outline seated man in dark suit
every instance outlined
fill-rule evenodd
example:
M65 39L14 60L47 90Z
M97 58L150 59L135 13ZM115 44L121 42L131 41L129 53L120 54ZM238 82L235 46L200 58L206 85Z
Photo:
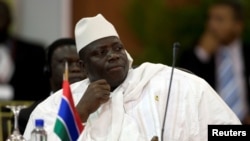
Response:
M44 76L45 54L45 49L42 45L30 41L26 41L13 36L8 32L11 24L12 18L10 10L6 3L0 0L0 48L2 53L5 54L5 60L0 67L0 85L4 89L10 93L5 94L10 96L5 99L1 100L28 100L33 101L37 100L42 99L49 95L46 95L49 91L48 83ZM3 59L0 60L3 61Z
M250 74L250 58L246 56L248 56L250 52L250 48L242 40L242 35L244 22L243 10L241 5L238 1L226 0L221 1L217 1L209 8L208 15L208 19L205 32L198 43L195 47L185 52L181 55L180 62L179 66L188 69L203 78L210 83L210 85L214 87L220 95L233 111L236 113L243 124L249 124L250 122L249 118L250 96L249 82Z
M68 62L69 70L69 82L72 83L82 80L87 77L81 72L84 72L80 69L79 62L79 57L76 48L75 40L70 38L63 38L57 40L51 44L48 48L47 57L47 62L46 73L49 78L50 82L51 90L51 94L61 89L62 87L63 75L65 67L65 62ZM20 132L23 134L24 131L28 120L29 120L29 116L33 110L43 99L36 102L29 107L25 109L21 110L19 117L19 122Z

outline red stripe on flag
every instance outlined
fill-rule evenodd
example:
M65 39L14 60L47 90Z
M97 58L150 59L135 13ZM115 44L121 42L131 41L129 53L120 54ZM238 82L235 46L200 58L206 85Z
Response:
M82 132L84 128L81 121L80 117L77 111L76 110L73 99L70 87L68 80L64 80L63 83L63 94L66 98L67 97L68 100L70 104L70 106L72 109L74 114L74 118L78 128L80 134Z

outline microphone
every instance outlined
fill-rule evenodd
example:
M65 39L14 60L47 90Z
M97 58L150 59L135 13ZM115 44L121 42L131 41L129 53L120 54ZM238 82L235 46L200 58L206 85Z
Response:
M180 43L179 42L175 42L173 45L173 54L172 67L170 79L168 91L168 94L166 103L164 116L163 121L161 133L161 141L163 141L164 137L164 128L166 120L167 115L168 105L170 97L171 88L173 76L175 65L176 60L177 50L180 46Z

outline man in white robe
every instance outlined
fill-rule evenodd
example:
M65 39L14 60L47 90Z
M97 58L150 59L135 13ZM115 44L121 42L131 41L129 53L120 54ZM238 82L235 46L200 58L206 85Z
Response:
M144 63L134 69L131 67L132 63L132 59L124 48L114 27L100 14L94 17L83 18L77 24L75 30L75 35L78 51L83 69L87 72L88 78L84 80L71 85L72 95L78 112L85 127L78 141L149 141L156 136L160 139L162 127L165 129L163 136L165 141L207 141L208 124L241 124L238 118L211 87L202 79L192 74L176 69L174 71L172 84L167 111L167 115L165 125L162 125L164 116L171 74L171 67L160 64ZM54 141L59 140L53 131L54 126L62 95L62 91L60 90L37 106L31 115L24 134L25 139L30 139L31 130L34 128L34 119L42 117L45 121L45 129L48 134L48 141Z

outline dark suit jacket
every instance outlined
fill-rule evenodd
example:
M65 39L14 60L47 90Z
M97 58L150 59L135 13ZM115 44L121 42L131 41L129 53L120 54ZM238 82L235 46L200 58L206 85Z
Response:
M8 45L11 48L12 56L15 65L15 69L14 73L10 82L10 85L12 85L14 89L14 100L29 100L36 101L41 99L45 99L49 94L49 84L48 80L45 76L44 72L45 60L45 49L41 45L25 41L18 39L11 39Z
M215 70L216 72L215 65L215 59L214 55L208 63L204 63L199 60L195 54L194 49L189 49L191 50L184 51L180 57L179 61L179 66L187 69L191 71L195 74L203 78L214 88L215 88L216 84L216 78ZM250 46L244 45L242 48L242 50L244 65L245 72L243 72L245 76L245 81L247 88L247 96L248 106L250 109L250 81L249 83L250 75L250 57L248 57L250 53Z

